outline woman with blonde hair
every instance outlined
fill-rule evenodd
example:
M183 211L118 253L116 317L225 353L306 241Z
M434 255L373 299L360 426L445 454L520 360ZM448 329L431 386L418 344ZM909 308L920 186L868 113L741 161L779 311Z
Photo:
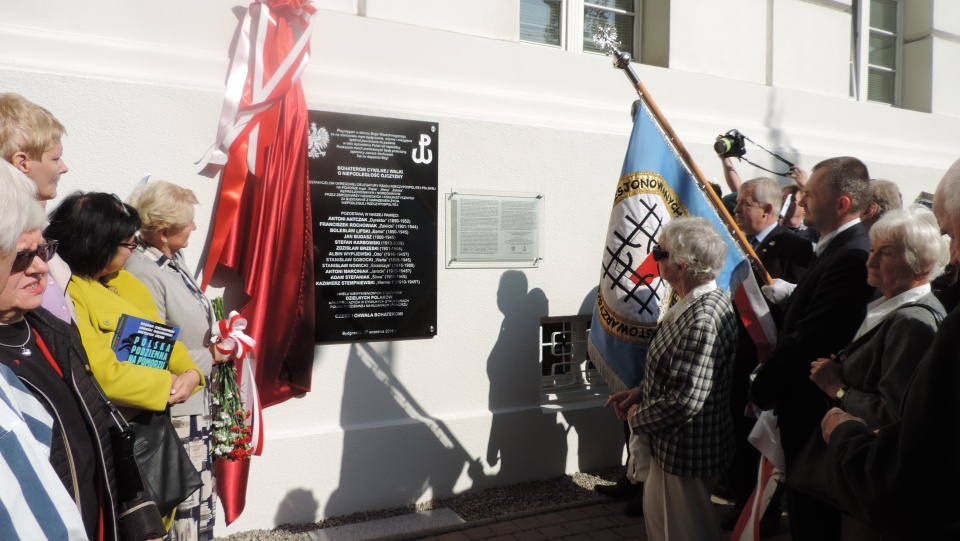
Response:
M194 222L194 207L199 202L192 191L163 180L148 182L131 196L130 203L139 212L142 222L137 247L126 263L126 269L144 283L156 302L160 317L170 325L180 328L179 340L186 345L192 358L206 378L210 377L213 365L229 359L216 352L211 340L211 330L215 320L211 304L195 282L185 262L182 252L196 226ZM197 465L204 483L201 489L178 507L169 540L176 541L213 539L215 512L215 481L211 451L211 410L209 390L205 390L172 409L173 423L191 457L203 457L202 463Z

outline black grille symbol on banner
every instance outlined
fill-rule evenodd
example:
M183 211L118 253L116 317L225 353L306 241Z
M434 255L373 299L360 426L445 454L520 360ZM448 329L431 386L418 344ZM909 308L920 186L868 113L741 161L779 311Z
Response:
M626 293L626 299L634 300L639 306L637 312L641 317L644 313L654 316L658 315L648 306L660 300L656 287L651 286L653 275L649 274L639 275L640 264L633 261L633 254L625 249L630 248L639 249L645 246L645 252L649 253L662 226L662 222L655 203L651 205L641 199L640 204L647 209L639 223L631 214L624 217L633 227L625 237L615 230L614 235L619 243L614 250L607 246L606 250L611 257L604 269L604 274L611 279L610 289L618 288ZM649 228L645 227L649 222L653 226ZM651 229L653 233L648 233L647 229Z

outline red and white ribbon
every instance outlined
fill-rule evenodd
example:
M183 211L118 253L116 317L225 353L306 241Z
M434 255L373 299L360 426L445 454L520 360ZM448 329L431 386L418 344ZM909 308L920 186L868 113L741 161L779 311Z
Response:
M218 352L224 355L234 355L237 360L242 363L249 352L251 352L256 344L255 340L243 332L247 325L248 321L236 311L231 311L227 319L218 321L216 326L213 330L213 334L219 338L215 346Z
M250 414L246 424L252 429L250 446L253 454L258 456L262 453L263 441L263 429L261 421L262 413L256 383L256 356L254 350L255 340L243 332L248 324L247 320L236 311L231 311L227 319L218 321L212 333L219 338L215 346L218 352L224 355L234 355L237 360L237 378L244 410Z

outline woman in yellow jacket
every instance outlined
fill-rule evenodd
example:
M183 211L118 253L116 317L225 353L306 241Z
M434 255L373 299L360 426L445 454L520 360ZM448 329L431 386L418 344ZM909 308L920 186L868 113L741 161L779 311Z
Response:
M163 324L148 288L122 267L136 245L134 234L141 225L137 211L110 194L77 192L67 197L52 213L45 237L59 241L61 257L71 268L73 274L67 288L76 310L76 324L94 376L107 396L115 403L128 421L144 411L165 412L170 405L182 403L204 386L204 379L185 347L179 341L174 344L166 370L118 361L112 345L120 317L125 314ZM167 512L164 522L169 529L176 504L170 509L161 508L161 512Z
M94 375L109 398L119 407L162 412L169 405L183 402L203 386L203 378L183 344L176 342L166 371L118 360L111 346L120 316L125 314L162 323L149 290L131 274L123 270L124 263L136 246L134 235L141 225L137 211L110 194L78 192L67 196L51 215L45 238L59 240L59 253L71 269L73 275L67 288L76 308L78 329Z

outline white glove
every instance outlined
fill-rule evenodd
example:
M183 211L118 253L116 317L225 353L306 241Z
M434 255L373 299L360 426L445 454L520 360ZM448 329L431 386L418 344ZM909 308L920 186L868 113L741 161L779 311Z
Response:
M765 285L761 287L761 291L770 302L780 305L790 297L797 285L780 279L774 279L773 283L769 285Z

